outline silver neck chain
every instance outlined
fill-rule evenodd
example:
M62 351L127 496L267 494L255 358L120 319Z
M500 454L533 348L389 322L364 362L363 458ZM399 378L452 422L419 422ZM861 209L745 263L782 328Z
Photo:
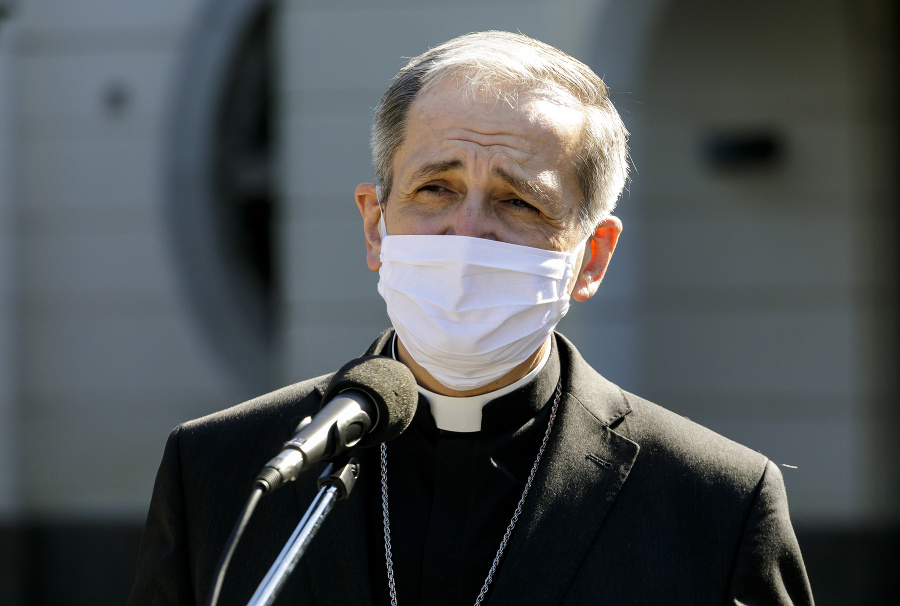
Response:
M521 513L525 501L540 463L543 454L548 443L556 415L562 391L562 378L557 385L548 423L540 448L527 480L522 494L502 539L487 576L475 602L475 606L480 606L486 595L505 549ZM392 559L388 499L387 470L387 451L386 444L382 443L380 447L382 507L383 519L385 554L389 591L392 606L398 606Z

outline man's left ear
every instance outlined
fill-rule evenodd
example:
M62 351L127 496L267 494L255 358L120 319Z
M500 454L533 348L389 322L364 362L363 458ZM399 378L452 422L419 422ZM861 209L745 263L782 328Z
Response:
M617 217L611 216L600 223L588 241L586 245L581 267L571 295L576 301L583 302L592 297L597 291L608 266L622 230L622 223Z
M363 220L363 228L366 246L366 259L368 268L373 271L378 271L381 264L380 260L381 232L379 225L382 209L379 200L379 196L376 192L376 185L369 183L357 185L355 192L355 199Z

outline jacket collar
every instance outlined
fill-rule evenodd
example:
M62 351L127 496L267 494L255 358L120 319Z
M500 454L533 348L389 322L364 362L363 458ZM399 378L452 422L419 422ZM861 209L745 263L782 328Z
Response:
M566 374L564 384L565 390L578 399L581 404L603 426L614 425L623 417L632 411L622 389L600 375L585 361L572 343L565 336L555 332L553 336L556 340L563 369ZM379 355L389 346L394 334L393 328L381 333L363 355Z

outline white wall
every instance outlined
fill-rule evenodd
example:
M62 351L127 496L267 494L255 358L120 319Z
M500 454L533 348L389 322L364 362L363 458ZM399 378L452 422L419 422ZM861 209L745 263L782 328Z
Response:
M15 55L17 103L13 114L17 129L20 303L18 323L20 334L19 467L25 506L32 515L143 518L167 432L178 422L237 402L228 379L205 343L184 302L163 210L161 133L181 46L194 13L196 3L174 0L147 2L45 0L23 2L16 17ZM111 111L104 100L118 88L126 101L119 111Z

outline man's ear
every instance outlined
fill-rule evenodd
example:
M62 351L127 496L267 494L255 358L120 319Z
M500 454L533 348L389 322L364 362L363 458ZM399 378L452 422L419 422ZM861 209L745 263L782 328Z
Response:
M379 222L381 215L381 210L374 184L364 183L357 186L355 193L355 199L363 220L363 227L366 244L366 262L370 270L378 271L381 265L380 257L381 237Z
M571 296L577 301L582 302L592 297L597 291L608 266L622 230L622 222L616 217L610 216L599 224L594 233L588 240L583 257L581 269L576 280Z

